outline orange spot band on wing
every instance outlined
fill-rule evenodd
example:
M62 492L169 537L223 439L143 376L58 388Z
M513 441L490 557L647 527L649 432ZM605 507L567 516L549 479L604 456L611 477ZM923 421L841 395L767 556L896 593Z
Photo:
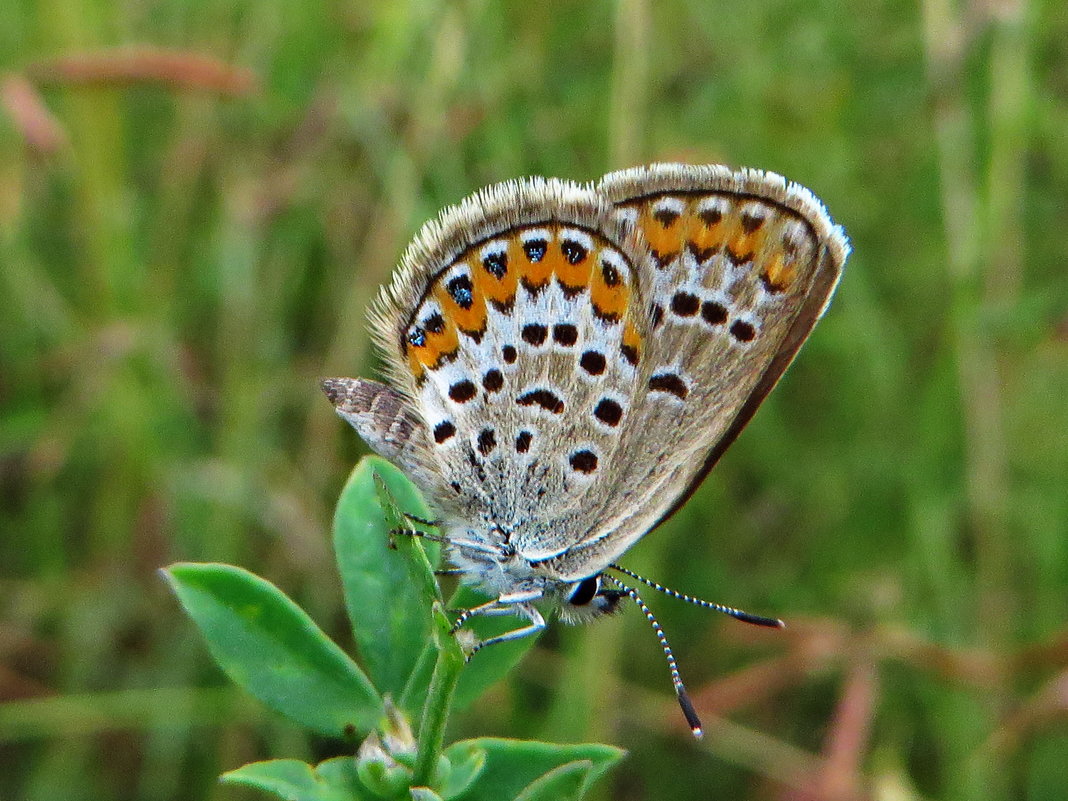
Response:
M723 225L718 215L707 213L703 216L695 210L686 215L686 243L699 254L699 258L703 260L717 251L722 247L723 239Z
M596 269L592 270L590 283L591 301L598 316L615 321L621 319L626 313L630 297L630 289L625 280L625 276L619 276L617 281L612 285L606 280L605 271L602 264Z
M770 257L763 274L765 284L769 290L777 292L783 291L791 285L796 277L797 270L794 262L786 263L781 252L775 252Z
M730 215L722 221L725 227L728 254L735 262L749 261L763 245L766 226L762 225L754 230L747 230L743 220L744 214L742 209L734 209Z
M479 335L485 331L487 316L484 293L480 290L481 282L472 282L468 276L450 277L442 277L434 288L433 295L440 305L447 324L452 323L463 332ZM455 281L461 281L470 297L463 295L464 303L458 302L456 289L449 286ZM478 277L477 271L473 271L474 276Z
M555 240L548 242L544 250L537 250L541 257L535 261L524 252L518 262L519 266L519 277L527 288L536 290L546 286L560 263L564 261L559 241Z
M481 264L475 271L475 285L477 293L483 295L487 301L491 301L499 308L510 308L514 300L519 277L520 265L527 259L520 243L514 236L508 242L507 248L504 254L505 258L504 273L499 278Z
M624 356L632 359L632 363L636 365L640 357L642 346L642 338L632 321L628 320L624 332L622 343L622 349Z
M591 268L594 263L596 251L579 253L577 251L571 260L566 257L561 250L554 249L557 256L554 260L554 272L557 279L564 288L573 292L589 287L591 276ZM573 258L575 264L571 263Z
M446 319L441 332L433 332L427 331L420 326L418 322L414 324L422 333L422 345L415 345L410 342L406 345L409 365L417 380L421 378L426 369L436 369L445 361L455 355L459 347L459 342L456 326L451 320Z
M670 225L665 226L662 220L655 217L653 211L652 202L647 202L642 208L639 219L639 225L644 236L651 249L665 258L679 252L683 244L686 226L686 221L681 217L672 220Z

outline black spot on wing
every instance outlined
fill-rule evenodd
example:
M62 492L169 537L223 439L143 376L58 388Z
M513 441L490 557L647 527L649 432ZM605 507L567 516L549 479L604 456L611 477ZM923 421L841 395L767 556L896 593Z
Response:
M508 266L507 253L503 251L489 254L482 259L483 268L497 279L501 279L506 275Z
M586 350L580 358L580 365L589 375L601 375L605 370L607 362L605 356L598 351Z
M692 317L697 313L700 307L700 301L698 297L689 292L679 291L674 294L671 300L671 309L674 314L681 317Z
M728 311L726 307L719 303L714 301L706 301L702 304L701 311L701 316L706 323L711 326L716 326L720 325L726 321L728 317Z
M616 287L622 283L622 279L616 267L607 260L603 260L601 266L603 280L608 287Z
M422 325L425 330L431 333L438 334L442 333L445 328L445 321L441 314L435 312L423 320Z
M446 420L436 425L434 429L434 436L436 444L442 444L455 435L456 431L455 425L450 421Z
M587 474L593 473L596 469L598 464L598 458L596 454L586 448L572 453L569 458L569 462L571 466L575 471Z
M451 385L448 392L449 397L454 401L460 403L465 403L473 398L477 391L475 385L469 380L464 379Z
M722 217L722 213L719 209L711 208L709 209L705 209L699 212L698 215L706 227L713 227L721 221Z
M751 234L760 228L764 224L766 217L762 215L756 214L749 212L744 212L741 217L741 225L744 231Z
M619 403L609 398L602 398L594 409L594 416L599 420L607 425L614 427L618 425L621 420L623 413L623 409Z
M750 342L755 338L756 330L752 324L743 320L735 320L730 327L730 332L739 342Z
M538 406L554 414L558 414L564 411L564 401L549 389L536 389L519 396L516 400L516 403L523 406Z
M530 262L535 263L540 262L544 257L547 250L547 241L543 239L532 239L525 242L523 246L524 252Z
M679 212L669 208L661 208L654 212L653 216L660 224L664 228L670 228L678 219L680 215Z
M473 288L470 278L466 275L461 275L450 279L446 285L446 289L455 302L463 309L470 309L473 303Z
M587 256L588 252L586 248L578 242L571 240L564 240L561 244L562 253L569 264L576 265L583 261Z
M490 393L494 393L498 391L503 387L504 381L502 373L497 368L492 368L483 375L482 384L485 390Z
M575 325L568 323L561 323L553 326L552 332L554 341L558 344L567 347L573 346L576 342L578 337L578 331Z
M523 326L521 333L522 339L532 346L541 346L546 340L548 331L546 326L541 324L533 323Z
M480 433L478 437L477 446L480 454L486 456L494 450L497 444L494 429L490 428L485 428Z
M681 377L674 373L669 373L665 372L656 374L651 377L648 384L650 391L669 393L681 399L685 399L688 394L688 387Z

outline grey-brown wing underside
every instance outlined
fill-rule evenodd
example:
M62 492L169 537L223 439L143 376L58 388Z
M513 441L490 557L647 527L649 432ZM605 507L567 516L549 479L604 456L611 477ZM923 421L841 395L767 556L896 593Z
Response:
M587 525L585 536L550 564L562 577L583 576L602 568L682 505L750 419L784 372L825 309L839 279L849 248L843 230L832 222L822 204L806 190L778 176L757 171L681 165L658 165L607 175L597 188L617 209L618 216L642 233L649 255L639 267L640 294L647 304L647 337L633 426L600 500L587 511L584 521L561 519L556 524L565 531Z

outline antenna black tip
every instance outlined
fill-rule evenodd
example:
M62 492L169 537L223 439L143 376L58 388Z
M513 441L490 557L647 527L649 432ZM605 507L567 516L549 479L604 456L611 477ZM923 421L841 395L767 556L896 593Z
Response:
M684 687L680 684L676 689L678 701L688 725L690 726L693 736L697 739L703 738L703 730L701 721Z
M756 615L739 610L732 609L728 614L733 617L741 621L749 624L763 627L783 629L786 628L785 622L780 619L767 617Z

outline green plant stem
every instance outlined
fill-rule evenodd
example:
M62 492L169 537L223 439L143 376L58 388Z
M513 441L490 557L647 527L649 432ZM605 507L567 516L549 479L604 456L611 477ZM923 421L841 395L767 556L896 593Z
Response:
M443 746L445 729L455 689L465 662L464 654L456 640L449 632L450 626L440 604L434 603L435 631L435 642L439 651L423 711L418 737L418 750L413 775L413 786L428 786Z

